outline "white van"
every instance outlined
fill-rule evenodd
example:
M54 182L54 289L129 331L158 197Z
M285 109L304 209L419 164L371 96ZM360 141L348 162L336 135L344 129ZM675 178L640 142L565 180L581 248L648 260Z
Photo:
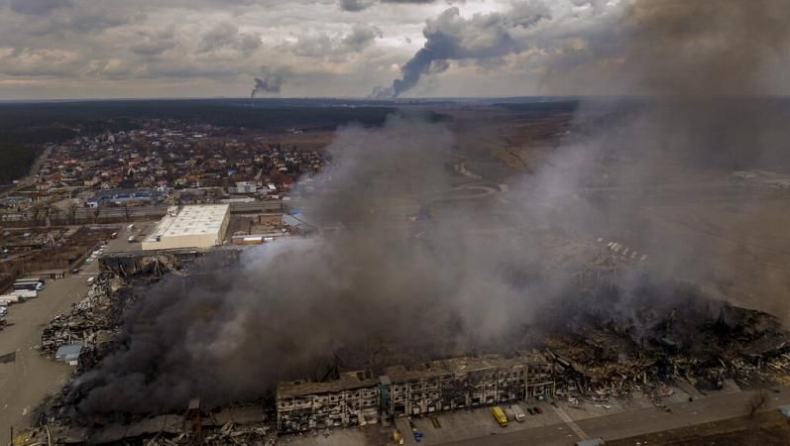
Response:
M521 422L523 422L525 418L525 414L521 407L518 404L510 406L510 410L513 414L516 421Z
M87 280L87 284L90 285L94 283L95 282L95 278L93 277L89 277Z

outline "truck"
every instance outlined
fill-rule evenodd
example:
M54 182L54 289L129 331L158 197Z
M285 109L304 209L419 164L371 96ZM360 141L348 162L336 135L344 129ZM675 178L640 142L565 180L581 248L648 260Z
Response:
M510 407L510 409L514 415L514 419L519 422L523 422L525 420L526 416L524 412L520 406L516 404L515 404Z
M31 290L40 291L44 286L44 281L37 279L22 279L16 281L13 286L14 290Z
M37 297L37 291L35 290L30 290L24 289L22 290L15 290L8 294L12 294L20 296L26 299L34 298Z
M17 282L37 282L42 284L43 285L45 284L45 280L43 277L35 276L29 276L17 280Z
M502 408L498 406L496 406L491 409L493 416L497 422L501 427L506 427L508 424L508 420L506 415Z
M8 306L12 304L25 302L23 301L27 300L23 297L15 294L9 294L0 296L0 305Z

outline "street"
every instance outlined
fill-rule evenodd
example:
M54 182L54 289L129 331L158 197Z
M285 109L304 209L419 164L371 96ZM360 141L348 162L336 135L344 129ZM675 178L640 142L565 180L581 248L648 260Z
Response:
M16 430L24 428L30 423L32 413L45 397L58 391L69 379L73 367L39 355L38 348L43 327L55 316L69 311L71 306L85 297L88 289L87 278L96 276L98 269L98 261L87 265L83 265L81 273L58 280L47 280L45 288L34 298L23 303L10 306L7 320L11 325L0 332L0 355L16 352L15 361L0 365L0 442L8 437L12 426ZM110 241L109 250L119 250L128 243L120 238Z
M561 423L537 428L446 443L445 446L501 446L530 444L551 445L571 445L580 440L580 433L589 438L615 439L731 418L746 415L748 403L755 393L748 391L707 397L690 402L670 404L671 412L659 411L655 409L643 409L576 421L571 423ZM784 387L779 389L780 393L769 392L769 403L765 409L773 409L786 404L790 404L790 389Z

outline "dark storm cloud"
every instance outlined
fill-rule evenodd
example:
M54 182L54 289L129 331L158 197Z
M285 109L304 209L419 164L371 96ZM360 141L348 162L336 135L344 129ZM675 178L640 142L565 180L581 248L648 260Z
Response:
M30 15L43 15L58 9L65 8L71 8L73 5L71 0L10 0L10 7L15 13Z
M453 7L446 10L439 17L428 21L423 33L426 39L424 46L407 62L401 67L402 77L394 81L391 87L374 91L374 96L383 97L396 97L417 85L423 75L442 71L447 68L449 60L468 60L482 62L522 51L528 46L524 42L513 36L513 31L518 28L530 27L541 20L551 18L551 12L544 2L538 0L514 3L510 11L503 13L476 14L469 19L461 17L459 8Z

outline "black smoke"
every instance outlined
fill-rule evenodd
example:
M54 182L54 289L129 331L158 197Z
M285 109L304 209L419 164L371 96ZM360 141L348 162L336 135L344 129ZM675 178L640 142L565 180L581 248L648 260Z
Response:
M337 228L321 237L283 241L247 251L237 268L200 268L187 278L173 276L142 292L144 296L128 316L122 348L76 382L83 414L113 411L154 412L182 409L190 397L199 396L209 405L261 397L280 379L314 377L329 362L372 368L435 357L511 348L523 327L537 320L568 324L561 304L541 313L544 304L572 294L572 302L617 321L636 321L653 298L666 313L673 307L666 292L646 300L642 279L625 271L617 279L618 295L609 299L577 291L567 263L583 267L593 260L602 270L619 268L608 258L557 241L564 238L623 240L651 257L644 265L653 275L674 279L710 281L752 266L738 252L741 240L705 221L704 231L683 233L667 210L679 202L686 213L711 200L725 202L733 197L728 187L711 197L702 176L759 166L769 160L776 168L787 168L785 116L764 101L734 95L771 95L769 79L787 43L787 30L780 25L790 6L777 0L724 1L722 9L706 3L668 0L664 2L639 1L624 11L613 47L599 54L619 54L606 60L587 57L563 62L567 75L576 70L593 75L599 67L611 68L609 83L625 92L644 91L657 96L625 111L617 120L596 119L594 128L583 128L599 112L600 101L587 101L577 116L582 132L552 150L534 174L514 184L503 207L479 202L454 208L450 216L426 217L412 225L403 206L454 188L446 167L453 156L454 136L445 126L393 117L383 129L344 128L328 149L337 165L316 181L326 181L311 213L322 227ZM498 15L482 15L466 21L451 11L434 29L425 48L417 53L391 94L399 94L419 82L420 76L450 60L513 52L519 47L510 32L522 22ZM495 44L476 47L463 38L469 29L486 30ZM716 311L717 305L703 305L691 315ZM726 241L722 249L709 250L710 239ZM524 271L542 271L541 280L532 280ZM776 296L787 296L787 285L773 290ZM585 47L594 52L601 41ZM747 219L761 219L759 210Z
M267 74L262 78L255 77L255 84L250 97L253 98L261 94L265 94L280 93L281 88L285 81L284 75L279 73Z
M544 2L537 0L515 3L510 10L504 13L476 14L468 19L461 17L459 8L453 7L446 10L435 19L428 21L423 33L426 39L424 46L408 61L401 68L402 77L393 81L392 87L380 87L375 89L371 96L380 98L397 97L416 86L424 75L441 72L447 69L449 61L469 60L477 62L485 61L524 51L529 46L513 34L518 30L530 27L542 20L551 18L551 12Z
M480 347L490 351L513 348L506 340L520 327L531 320L532 311L543 297L535 284L518 279L520 268L539 262L539 250L526 250L508 234L497 237L474 236L481 226L506 229L489 223L483 208L460 206L458 218L433 219L426 215L414 223L408 216L420 214L419 205L407 205L452 189L446 161L452 160L453 134L442 124L431 124L410 118L392 117L382 129L365 129L353 126L339 131L328 149L335 166L314 181L326 181L308 215L324 229L323 237L283 240L245 251L239 265L221 269L211 265L191 271L189 277L172 276L141 292L141 301L129 312L120 349L76 382L76 392L85 396L79 404L81 413L127 412L150 413L181 409L191 397L199 396L207 406L262 397L279 379L320 378L328 364L340 362L343 367L381 367L473 352Z

